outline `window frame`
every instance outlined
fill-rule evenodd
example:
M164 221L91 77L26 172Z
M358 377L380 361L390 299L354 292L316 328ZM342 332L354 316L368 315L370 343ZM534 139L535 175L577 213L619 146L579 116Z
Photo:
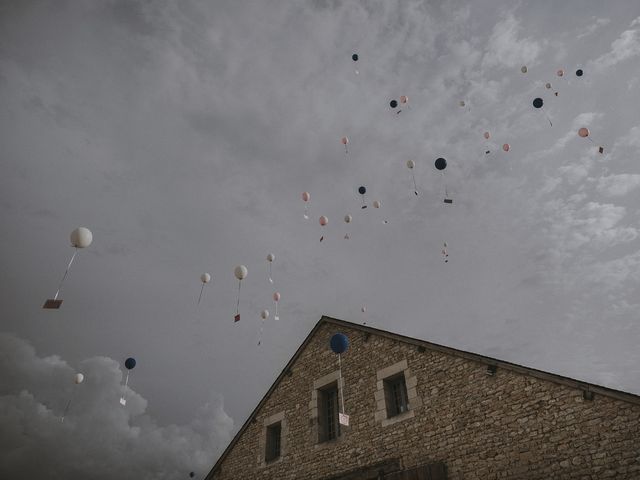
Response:
M280 458L282 453L282 422L279 421L266 426L265 450L264 455L265 463L270 463Z
M398 422L414 418L418 409L422 406L422 399L418 396L417 387L417 377L411 373L406 359L405 359L377 371L376 375L377 381L376 386L376 390L374 394L376 402L375 421L379 423L384 427L392 425ZM406 411L394 414L394 408L392 408L394 401L391 397L390 386L402 376L406 390Z

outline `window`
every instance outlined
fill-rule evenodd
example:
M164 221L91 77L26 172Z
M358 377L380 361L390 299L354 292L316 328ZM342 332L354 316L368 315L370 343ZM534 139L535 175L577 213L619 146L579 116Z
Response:
M281 453L281 422L277 422L277 423L267 426L266 437L265 458L265 462L269 462L274 460L280 457Z
M336 439L340 434L340 427L338 419L339 408L338 391L337 383L333 383L319 390L318 395L319 432L319 442L324 442Z
M385 401L387 409L387 419L408 411L408 397L404 373L399 374L384 380Z

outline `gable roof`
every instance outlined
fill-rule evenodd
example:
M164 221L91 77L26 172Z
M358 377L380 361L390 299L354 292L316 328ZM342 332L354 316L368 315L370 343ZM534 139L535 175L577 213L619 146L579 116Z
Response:
M589 391L597 394L640 405L640 395L633 394L547 372L478 354L457 349L363 325L325 316L323 316L316 324L302 343L255 408L219 458L204 480L210 480L239 439L285 375L289 374L291 368L317 331L325 324L329 324L361 331L367 333L381 336L429 350L443 353L526 375L581 390Z

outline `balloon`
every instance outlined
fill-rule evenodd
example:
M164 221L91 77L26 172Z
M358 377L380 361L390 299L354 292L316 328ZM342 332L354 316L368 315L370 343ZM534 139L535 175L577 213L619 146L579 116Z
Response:
M273 300L276 302L280 301L281 297L281 294L279 292L275 292L273 295Z
M407 104L408 102L408 96L404 95L401 95L400 98L400 103L403 104Z
M79 227L72 231L70 238L71 243L74 247L79 248L85 248L89 246L92 242L92 232L87 228L83 227Z
M211 275L208 273L203 273L200 278L202 283L209 283L211 279Z
M366 192L366 187L364 186L360 186L358 190L358 192L362 195L364 195Z
M459 104L460 107L464 107L465 105L465 103L462 99L459 103Z
M128 370L132 370L136 365L136 361L134 358L130 357L125 360L125 366Z
M523 73L527 73L528 70L527 66L522 66L521 68L521 72Z
M334 353L339 354L344 353L348 349L349 345L349 341L347 336L341 333L337 333L331 337L330 341L330 345L331 349Z
M359 57L357 53L354 53L352 56L352 60L355 62L356 61L358 61Z
M265 309L261 313L261 317L264 321L265 320L269 317L269 311Z
M584 138L589 136L590 132L589 132L588 128L583 127L578 130L578 132L579 136Z
M446 168L447 164L446 160L443 158L437 158L435 162L435 168L438 170L443 170Z
M343 145L347 145L349 142L349 141L348 137L345 136L341 138L341 142Z
M488 132L484 132L484 137L485 139L489 139L490 137L490 133L487 131Z
M267 256L267 260L268 262L272 262L276 259L275 258L274 254L270 253Z
M559 77L563 77L564 74L564 70L563 69L559 69L557 72L557 76Z
M302 198L304 202L308 202L310 199L310 194L307 192L303 192L302 194Z
M82 383L84 379L84 375L81 373L77 373L74 380L76 384L78 384Z
M535 108L540 108L543 106L543 102L542 98L538 98L540 97L533 99L533 103L532 103Z
M235 277L239 280L243 280L247 276L248 272L247 267L243 265L240 265L235 267L234 273Z
M506 152L508 152L510 149L510 145L508 143L504 143L506 144L503 144L502 149Z
M381 205L380 201L376 200L373 203L373 207L379 209Z
M352 216L350 214L346 214L348 215L345 215L344 219L345 223L350 224L352 220Z
M190 472L189 475L189 477L193 478L195 475L195 473L194 472Z
M412 160L408 160L406 163L406 164L409 169L413 169L415 166L415 162Z
M552 86L551 83L546 83L545 86L546 87L544 88L551 89Z
M363 306L361 309L361 312L364 313L366 312L366 307Z
M580 77L583 76L583 71L582 69L578 69L577 71L576 69L576 76Z
M395 99L390 101L390 107L392 108L396 108L398 104L396 100Z
M328 222L328 218L324 215L319 218L319 222L321 226L325 226Z

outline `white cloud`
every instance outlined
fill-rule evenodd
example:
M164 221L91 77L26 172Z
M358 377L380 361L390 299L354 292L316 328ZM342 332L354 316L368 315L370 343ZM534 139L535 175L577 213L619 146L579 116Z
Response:
M487 47L487 52L483 59L483 66L488 68L495 66L513 67L524 65L531 65L537 58L541 50L541 44L531 38L519 38L518 35L521 28L518 20L510 13L507 17L495 25Z
M224 411L222 399L216 396L196 412L193 421L186 425L161 426L145 412L147 401L133 390L129 391L126 408L118 404L122 388L122 373L117 362L107 357L94 357L80 363L86 381L79 385L73 383L74 369L57 356L38 357L33 347L21 339L9 334L0 334L0 376L3 380L0 395L0 478L96 479L162 479L187 478L191 470L203 477L230 438L233 422ZM63 423L61 417L70 398L72 402Z
M638 28L632 29L623 31L619 38L612 42L610 51L602 55L596 59L590 62L590 68L596 71L602 71L630 58L640 54L640 41ZM640 27L640 16L631 23L630 27Z
M611 20L608 18L600 18L592 17L593 22L580 34L575 38L580 39L588 36L592 34L600 28L609 24Z
M623 196L640 186L640 174L617 174L598 178L597 191L607 196Z

